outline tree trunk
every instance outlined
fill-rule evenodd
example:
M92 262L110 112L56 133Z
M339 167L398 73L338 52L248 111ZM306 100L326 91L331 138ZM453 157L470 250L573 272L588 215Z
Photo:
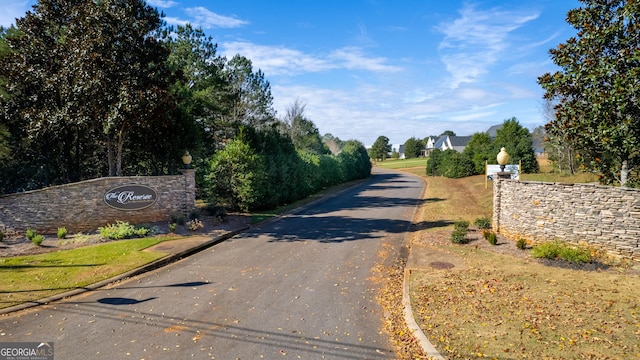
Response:
M621 187L625 187L626 186L627 178L628 180L629 170L627 164L627 160L622 161L622 165L620 173L620 183Z
M125 138L124 133L124 127L123 125L123 129L121 129L118 135L117 140L118 140L116 152L116 176L122 176L122 161L124 142Z
M108 176L113 177L111 176L115 176L114 158L113 154L111 141L110 136L106 135L107 139L106 142L106 146L108 162Z

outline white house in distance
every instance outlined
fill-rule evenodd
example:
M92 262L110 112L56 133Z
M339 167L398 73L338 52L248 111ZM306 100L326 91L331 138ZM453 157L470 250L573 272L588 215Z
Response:
M392 147L392 154L395 150L399 155L399 159L405 159L405 157L404 144L393 144ZM389 157L391 157L391 154L389 154Z
M458 152L462 152L473 136L457 136L443 135L438 138L433 137L429 137L426 144L425 149L424 155L427 156L435 149L439 149L443 151L450 149L454 150Z

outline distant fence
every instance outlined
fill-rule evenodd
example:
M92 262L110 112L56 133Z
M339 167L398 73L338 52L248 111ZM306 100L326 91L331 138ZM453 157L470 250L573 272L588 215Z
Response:
M513 240L523 238L536 242L558 240L574 243L582 242L640 262L640 190L588 184L567 184L506 180L494 181L494 193L493 226L495 231Z
M78 232L94 230L98 227L121 220L134 224L169 220L172 213L189 213L195 207L195 170L183 170L183 175L169 176L137 177L112 177L102 178L19 193L0 196L0 231L23 233L28 227L43 233L55 233L58 227L66 227L69 232Z

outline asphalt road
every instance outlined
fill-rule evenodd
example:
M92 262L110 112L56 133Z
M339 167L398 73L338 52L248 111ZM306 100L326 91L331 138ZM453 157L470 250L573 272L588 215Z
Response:
M370 180L339 195L273 222L260 226L171 265L108 287L48 305L0 317L0 342L54 342L55 360L123 359L395 359L392 344L383 330L383 313L375 298L379 283L375 278L374 266L398 256L400 247L423 189L423 182L417 177L378 170Z

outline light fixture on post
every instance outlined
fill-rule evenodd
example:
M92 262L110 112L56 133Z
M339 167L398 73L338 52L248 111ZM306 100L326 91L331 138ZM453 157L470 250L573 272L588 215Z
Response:
M508 163L510 158L509 154L506 152L506 148L504 147L503 146L497 156L497 161L500 166L501 171L498 175L498 177L503 178L510 178L510 173L505 173L505 167Z
M182 157L181 156L182 161L185 166L185 168L189 168L192 161L192 157L187 149Z

